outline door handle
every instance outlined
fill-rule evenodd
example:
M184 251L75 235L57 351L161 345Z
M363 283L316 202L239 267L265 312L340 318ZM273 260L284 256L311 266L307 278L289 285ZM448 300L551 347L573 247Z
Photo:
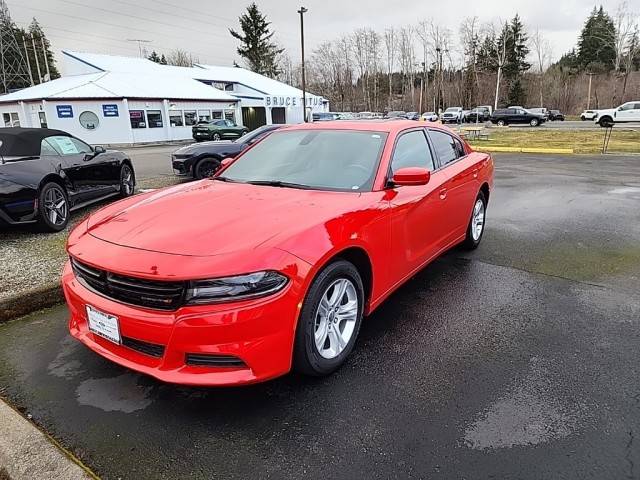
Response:
M440 199L444 200L445 198L446 200L447 192L446 188L444 188L440 190L439 195Z

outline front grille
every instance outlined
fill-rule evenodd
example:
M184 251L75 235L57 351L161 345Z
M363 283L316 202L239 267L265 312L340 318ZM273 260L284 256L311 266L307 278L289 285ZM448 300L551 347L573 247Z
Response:
M85 286L106 297L128 304L162 310L176 310L183 302L186 286L185 282L170 282L150 280L119 275L84 264L73 258L71 260L73 270L76 276Z
M122 336L122 345L146 355L158 358L162 357L164 354L165 347L162 345L155 344Z
M230 355L206 354L186 354L186 364L192 366L224 367L246 367L245 363L240 359L234 356Z

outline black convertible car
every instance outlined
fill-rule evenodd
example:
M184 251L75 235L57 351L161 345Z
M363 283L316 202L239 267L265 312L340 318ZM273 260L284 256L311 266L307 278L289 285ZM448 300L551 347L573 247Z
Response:
M171 158L172 162L172 167L177 175L190 175L197 179L205 178L214 174L220 167L221 161L225 158L229 157L233 158L249 146L260 140L273 131L287 125L277 124L261 126L260 127L234 141L215 141L193 144L180 148L173 153Z
M108 151L99 146L93 147L63 131L39 128L0 128L0 224L36 224L44 231L60 231L67 225L71 211L111 196L128 196L133 194L135 187L135 175L131 161L124 153L117 151Z

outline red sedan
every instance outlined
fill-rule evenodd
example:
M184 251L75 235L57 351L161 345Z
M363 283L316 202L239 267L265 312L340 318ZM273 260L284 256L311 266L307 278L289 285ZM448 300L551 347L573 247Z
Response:
M119 364L168 382L195 385L227 385L265 381L295 369L309 375L326 375L337 369L352 351L363 319L410 277L449 248L461 243L468 248L477 248L483 234L487 204L493 184L493 161L489 155L472 151L466 143L445 127L402 120L384 121L325 122L288 127L275 132L223 166L216 177L131 197L96 211L72 232L66 245L70 257L61 279L71 314L69 325L71 334L99 354Z

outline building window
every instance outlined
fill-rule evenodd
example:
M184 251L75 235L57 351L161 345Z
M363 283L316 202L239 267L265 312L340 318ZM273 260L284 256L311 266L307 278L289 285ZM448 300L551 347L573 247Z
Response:
M180 127L184 125L182 110L170 110L169 112L169 116L170 126L173 127Z
M211 119L211 112L208 110L198 110L198 121L201 122L209 122Z
M159 128L163 127L163 122L162 115L160 110L147 110L147 119L149 128Z
M47 120L46 117L46 113L42 111L38 112L39 116L39 120L41 128L48 128Z
M18 113L11 112L9 113L3 113L4 126L7 127L20 127L20 123Z
M225 112L225 119L228 120L232 121L235 125L235 110L228 110L226 111Z
M99 120L97 115L93 112L89 111L83 111L79 116L79 121L82 127L89 130L93 130L97 128L99 124Z
M192 126L197 124L197 122L196 111L184 111L184 115L185 123L186 126Z
M129 110L130 118L131 128L136 129L145 128L147 127L145 119L145 114L143 110Z
M212 119L215 120L222 119L223 117L223 112L221 111L212 111Z

